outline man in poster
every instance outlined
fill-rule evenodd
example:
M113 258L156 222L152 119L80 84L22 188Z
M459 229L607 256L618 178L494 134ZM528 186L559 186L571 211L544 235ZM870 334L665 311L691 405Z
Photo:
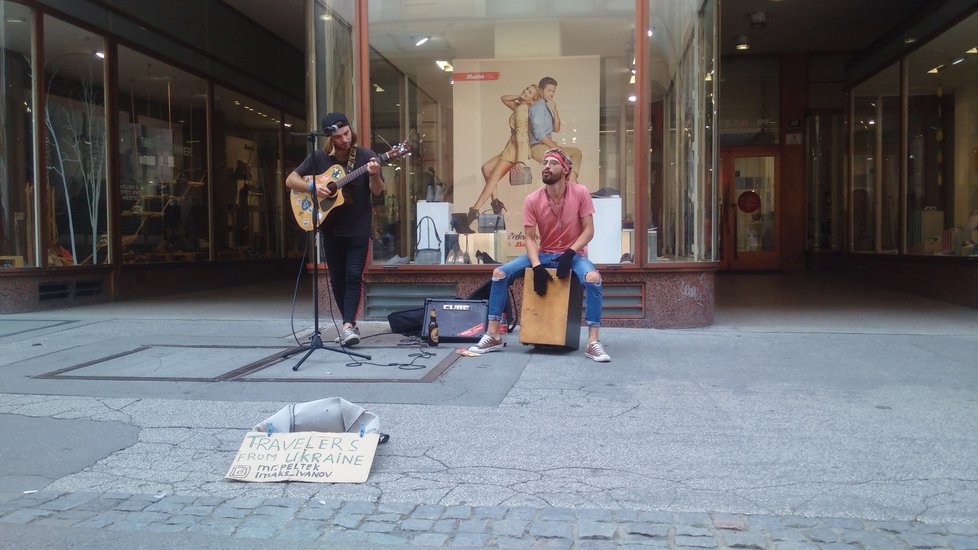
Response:
M535 160L542 163L547 149L562 148L569 156L573 165L572 171L569 175L569 180L576 183L582 160L582 151L576 147L562 147L553 140L552 134L560 132L561 122L555 98L555 94L557 83L553 77L545 76L539 82L538 87L540 98L531 105L529 112L530 155Z
M546 294L547 284L553 279L546 267L555 267L558 278L566 278L573 272L583 284L585 291L585 321L588 328L588 344L585 350L586 357L598 362L607 362L611 360L598 339L603 298L600 274L592 262L586 258L587 246L594 234L593 215L595 210L589 191L585 186L568 180L573 168L573 162L562 149L549 149L544 155L542 178L545 186L529 194L524 203L523 211L526 253L493 270L489 302L487 331L476 345L468 348L470 352L481 354L502 350L504 344L500 336L500 323L507 296L507 287L529 267L533 268L533 289L540 297Z

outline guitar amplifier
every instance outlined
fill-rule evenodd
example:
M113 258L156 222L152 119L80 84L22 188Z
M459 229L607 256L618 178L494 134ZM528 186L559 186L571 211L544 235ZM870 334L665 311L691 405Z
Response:
M424 314L422 324L422 338L426 338L428 333L428 325L432 308L436 313L436 319L439 330L439 340L445 342L478 342L486 329L488 310L488 300L438 299L425 299Z

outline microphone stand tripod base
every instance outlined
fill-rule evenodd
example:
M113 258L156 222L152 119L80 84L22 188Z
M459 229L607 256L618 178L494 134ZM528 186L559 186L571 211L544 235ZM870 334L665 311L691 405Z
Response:
M282 353L279 357L283 359L302 351L306 351L306 353L298 363L292 367L292 371L298 371L299 367L310 357L312 353L318 349L322 349L350 355L368 360L373 359L370 355L354 352L344 348L340 348L324 345L320 334L317 330L313 334L308 344L301 345Z

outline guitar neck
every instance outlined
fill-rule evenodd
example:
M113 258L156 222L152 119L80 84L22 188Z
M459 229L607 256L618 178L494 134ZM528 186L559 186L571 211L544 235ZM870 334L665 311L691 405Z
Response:
M367 171L368 164L365 164L349 173L340 180L336 182L336 188L339 189L359 177ZM378 156L378 162L383 163L387 161L390 153L386 153Z

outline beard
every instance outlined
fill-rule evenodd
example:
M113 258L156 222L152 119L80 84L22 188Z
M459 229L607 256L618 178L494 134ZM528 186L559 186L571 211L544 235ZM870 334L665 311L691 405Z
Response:
M544 171L542 174L542 180L545 185L552 185L558 182L562 179L563 173L557 174L552 171Z

